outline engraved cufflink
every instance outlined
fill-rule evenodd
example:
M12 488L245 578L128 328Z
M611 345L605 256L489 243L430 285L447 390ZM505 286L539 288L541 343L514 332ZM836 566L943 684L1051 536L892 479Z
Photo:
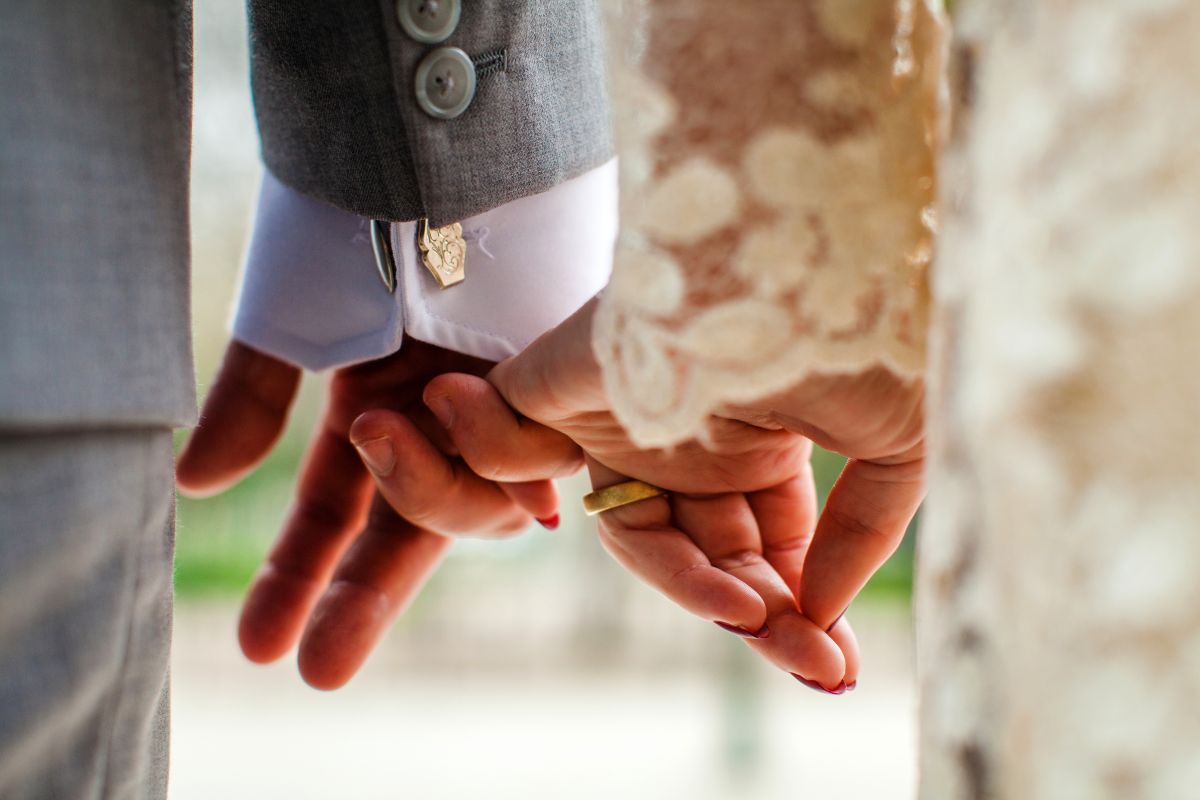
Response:
M448 288L465 280L466 243L463 237L461 224L456 222L439 228L434 228L429 225L427 218L421 218L417 225L417 243L422 256L422 261L442 289Z

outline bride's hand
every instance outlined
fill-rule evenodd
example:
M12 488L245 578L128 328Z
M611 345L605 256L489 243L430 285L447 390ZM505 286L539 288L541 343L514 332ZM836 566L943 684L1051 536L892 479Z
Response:
M532 420L565 434L585 449L595 486L606 486L633 477L661 486L672 494L605 512L600 518L601 539L617 560L689 611L741 633L755 650L789 672L834 691L857 680L858 654L853 634L841 614L869 577L894 550L921 497L921 386L902 383L880 369L857 376L814 379L754 406L725 409L710 420L707 443L687 442L667 451L635 448L609 410L590 345L591 304L520 355L499 365L488 377L525 420L515 417L472 376L446 375L433 380L425 390L425 400L438 415L456 420L449 433L468 464L485 475L504 448L518 461L521 436L547 436ZM851 458L819 521L809 459L812 440Z

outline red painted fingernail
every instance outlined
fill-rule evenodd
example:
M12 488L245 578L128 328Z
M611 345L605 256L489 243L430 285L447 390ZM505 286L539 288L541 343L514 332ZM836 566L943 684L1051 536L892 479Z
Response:
M795 673L789 673L799 682L809 688L822 693L833 695L840 695L845 693L848 688L844 680L840 682L838 686L831 690L823 686L819 683L805 678Z
M543 518L537 518L538 523L548 530L555 530L559 527L560 521L560 515L556 513L551 516Z
M857 680L846 685L846 689L851 692L855 690L857 686Z
M757 632L752 632L744 628L720 621L714 621L714 624L724 630L743 638L762 639L770 638L770 631L768 626L764 624Z

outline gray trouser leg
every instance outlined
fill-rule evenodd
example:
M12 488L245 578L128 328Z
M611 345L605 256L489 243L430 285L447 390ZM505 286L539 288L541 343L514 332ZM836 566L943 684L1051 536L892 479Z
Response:
M173 497L171 433L165 429L0 434L0 797L10 800L165 798L167 781L169 700L168 675L172 609Z

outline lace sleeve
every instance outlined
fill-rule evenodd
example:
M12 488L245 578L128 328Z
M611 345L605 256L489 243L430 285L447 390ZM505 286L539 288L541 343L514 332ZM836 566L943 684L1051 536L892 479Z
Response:
M615 0L608 13L612 89L621 173L621 223L614 274L596 315L595 344L608 394L620 419L641 446L665 446L701 432L706 415L722 403L749 401L795 384L809 372L853 371L876 363L908 376L923 368L927 311L927 278L935 219L934 151L939 137L944 33L941 0L759 0L736 4L723 0Z

